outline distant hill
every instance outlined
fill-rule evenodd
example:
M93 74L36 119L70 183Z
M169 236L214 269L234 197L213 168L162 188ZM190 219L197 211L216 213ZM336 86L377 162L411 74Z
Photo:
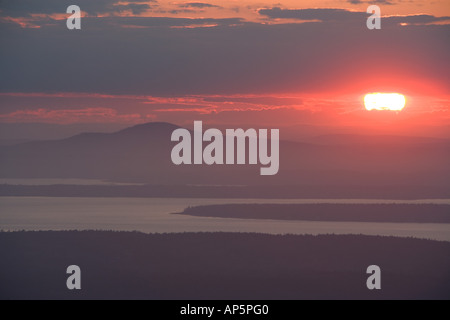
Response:
M84 133L62 140L29 142L0 148L0 176L12 178L62 178L66 177L79 178L92 178L116 180L128 180L132 181L149 179L149 182L160 182L165 181L164 175L170 166L170 136L172 131L178 127L167 123L150 123L139 125L113 133Z
M141 182L157 185L191 184L212 185L248 185L269 186L273 185L334 186L340 188L350 186L412 186L448 188L450 184L450 167L447 162L450 157L450 141L443 139L385 136L370 136L346 135L321 137L311 143L280 141L280 172L274 176L259 176L260 165L185 165L177 166L172 164L170 155L172 147L177 143L170 141L171 133L178 127L169 123L153 122L132 127L113 133L83 133L64 140L30 142L9 146L0 146L0 178L65 178L102 179L123 182ZM283 131L279 133L283 140Z
M242 219L261 219L315 221L364 222L418 223L450 223L450 205L424 204L336 204L234 204L208 205L188 207L178 214L206 217L237 218Z
M7 146L19 144L31 141L32 140L26 139L0 139L0 146Z

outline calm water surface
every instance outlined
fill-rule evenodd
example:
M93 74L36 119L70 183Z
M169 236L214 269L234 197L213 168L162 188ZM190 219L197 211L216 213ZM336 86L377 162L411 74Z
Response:
M316 199L214 199L184 198L68 198L46 197L0 197L0 229L7 230L117 230L130 231L134 230L150 233L195 232L254 232L274 234L351 234L384 235L425 238L439 240L450 241L450 224L388 223L338 222L287 221L198 217L170 214L180 212L188 206L216 204L243 203L425 203L448 204L450 210L450 199L414 200Z

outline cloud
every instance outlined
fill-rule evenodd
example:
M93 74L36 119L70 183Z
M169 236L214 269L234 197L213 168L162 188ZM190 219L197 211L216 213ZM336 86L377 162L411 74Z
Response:
M319 92L323 95L339 92L359 92L389 90L423 93L450 92L448 56L450 45L448 40L449 25L425 25L431 22L442 21L446 18L427 15L383 17L381 30L368 30L365 22L368 14L337 9L284 10L274 8L259 12L267 16L321 20L317 23L294 23L272 24L250 23L238 18L228 19L199 19L156 17L84 17L80 32L66 29L65 21L48 18L39 24L39 29L22 28L15 22L5 22L0 25L2 48L0 52L0 92L80 92L122 95L139 95L166 96L295 93L312 93ZM402 28L399 23L408 23Z
M290 95L283 94L277 95L202 95L169 97L153 96L109 95L94 93L59 92L51 94L35 93L0 93L0 131L3 139L55 138L61 135L65 137L75 134L72 130L87 131L99 131L101 127L110 132L125 126L152 121L164 121L190 127L195 120L202 120L210 126L218 128L282 128L283 138L288 140L333 133L382 134L395 134L406 135L412 132L418 135L433 136L448 136L450 119L449 99L423 97L408 101L407 108L399 114L369 114L363 110L361 97L354 95L342 97L335 95L328 97L323 92L313 95L308 94ZM72 128L69 133L63 127Z
M84 110L86 106L93 108L100 103L107 104L110 108L118 110L133 110L133 112L144 112L152 111L169 112L175 110L202 110L202 113L229 111L260 110L299 107L303 105L303 101L301 97L292 96L248 95L195 95L172 97L129 95L115 95L107 94L70 92L48 93L43 93L39 92L33 93L8 92L4 93L0 93L0 102L8 106L2 109L3 114L7 114L17 109L23 109L32 102L39 110L58 110L70 108L74 110L79 109ZM77 107L81 105L85 107Z
M73 0L2 0L1 3L1 7L2 15L13 17L28 17L34 14L65 14L67 7L74 4ZM150 8L149 3L156 3L156 0L132 0L125 4L123 1L117 0L77 0L75 4L79 6L82 10L90 15L94 15L117 12L125 9L134 10L134 12L143 12L141 11Z
M366 12L356 12L350 11L343 9L282 9L278 7L267 9L259 9L259 14L266 16L273 19L284 19L313 20L326 21L324 22L333 21L349 21L360 18L367 18Z
M120 28L155 28L159 27L164 28L180 27L192 28L197 27L220 26L226 26L241 25L245 23L241 18L225 18L221 19L207 18L184 18L162 17L147 17L125 16L106 16L101 18L95 17L86 17L82 18L84 29L97 30L102 30ZM36 28L54 26L58 27L65 26L67 15L62 17L42 16L28 18L28 17L15 18L9 17L0 17L0 24L3 24L5 31L8 26L13 28L13 25L17 25L23 28ZM118 8L117 12L123 9Z
M327 8L311 9L282 9L278 7L267 9L259 9L259 14L266 16L272 19L293 19L309 21L334 22L338 21L350 23L359 23L366 20L369 15L365 12L352 11L344 9L331 9ZM386 23L390 25L404 23L409 24L427 24L445 21L450 21L450 16L436 17L432 15L420 14L421 15L386 16L382 17L382 23Z
M389 0L347 0L348 3L353 4L361 4L363 3L381 5L395 5L395 3Z
M152 7L151 6L147 4L129 3L129 4L122 5L124 4L119 4L115 5L112 9L112 11L122 12L127 11L131 11L133 15L138 15L150 9Z
M190 3L185 3L177 5L181 8L201 8L199 9L208 8L223 8L220 6L207 3L195 2L188 2Z
M384 18L383 20L390 22L388 23L397 24L415 24L413 25L429 24L439 22L450 22L450 16L436 17L432 15L422 14L417 15L397 16L389 16Z
M158 27L191 27L214 26L227 26L245 23L239 18L226 18L222 19L206 18L181 18L159 17L122 17L118 18L114 17L107 17L109 18L95 19L91 19L93 25L99 28L103 28L105 24L120 26Z
M0 114L0 122L13 123L17 122L24 123L57 123L61 124L82 123L95 123L128 122L135 123L143 120L140 114L118 114L117 110L109 108L96 108L74 109L51 110L42 108L38 109L32 109L20 110L5 114ZM153 117L149 115L145 119L151 120Z
M382 30L369 31L366 26L367 13L340 9L308 9L292 10L276 8L259 10L259 15L268 18L258 22L249 22L240 18L217 19L211 18L137 17L130 16L157 4L149 1L79 1L80 7L91 15L82 18L82 31L69 31L66 26L66 2L43 0L38 7L35 0L21 9L22 0L2 2L2 14L0 18L0 71L0 123L28 122L63 123L139 123L155 119L183 124L198 120L222 123L255 123L269 125L291 125L299 122L318 126L334 124L341 118L348 122L343 125L366 122L347 115L361 110L360 96L369 91L394 91L408 95L407 109L401 117L416 117L416 122L449 123L450 67L447 54L450 50L448 17L438 17L426 14L382 17ZM173 4L174 9L200 11L209 9L193 6L180 8ZM352 98L347 100L339 98L347 95ZM297 23L310 20L319 22ZM443 98L438 101L429 96ZM279 19L276 24L269 19ZM424 112L434 115L424 117Z
M172 14L189 13L193 13L204 12L206 8L207 9L212 8L217 8L222 9L223 7L217 5L213 5L208 3L196 2L187 2L189 3L185 3L177 4L177 7L182 9L173 9L166 12Z

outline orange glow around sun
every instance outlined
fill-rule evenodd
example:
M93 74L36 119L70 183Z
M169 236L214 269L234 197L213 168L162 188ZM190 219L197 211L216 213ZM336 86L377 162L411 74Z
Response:
M400 111L404 108L406 101L404 95L396 93L369 93L365 95L364 100L365 108L368 110L381 110Z

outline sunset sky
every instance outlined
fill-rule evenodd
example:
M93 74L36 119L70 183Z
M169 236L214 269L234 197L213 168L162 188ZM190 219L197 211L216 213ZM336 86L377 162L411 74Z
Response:
M56 138L79 131L88 130L108 130L151 121L163 121L189 126L193 120L203 120L209 126L243 126L291 128L298 136L331 133L360 133L450 137L450 1L444 0L313 1L287 0L276 1L258 0L153 1L81 0L2 0L0 4L0 139L33 138L49 138L50 133ZM406 95L406 107L400 112L364 110L363 96L370 92L396 92ZM80 5L83 14L81 30L67 30L66 25L66 8L72 4ZM381 30L370 30L366 27L367 7L376 3L382 10Z

